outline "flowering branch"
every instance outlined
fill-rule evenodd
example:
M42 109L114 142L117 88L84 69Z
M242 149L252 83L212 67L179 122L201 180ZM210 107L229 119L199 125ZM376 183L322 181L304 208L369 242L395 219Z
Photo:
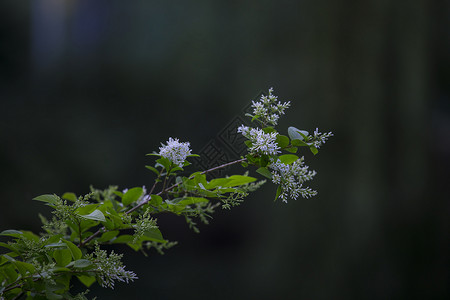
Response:
M281 198L282 202L315 196L317 192L303 185L317 174L305 165L304 157L295 155L301 147L306 147L314 154L334 134L320 133L317 127L313 134L289 126L287 135L283 135L275 129L279 119L290 106L290 102L281 103L270 88L268 96L263 95L259 101L252 101L253 113L248 115L261 127L240 126L236 131L245 137L248 152L244 157L203 171L199 170L186 177L176 175L190 165L187 159L193 156L189 142L181 142L175 138L171 138L159 148L159 152L148 154L156 157L154 166L145 166L157 176L148 194L145 187L135 187L121 191L112 186L104 190L91 189L91 193L81 197L67 192L60 197L56 195L42 195L33 199L44 202L52 208L53 217L49 220L41 216L43 233L38 235L28 231L6 230L0 233L4 237L11 239L8 243L0 243L0 247L7 249L7 253L0 255L0 299L17 299L21 297L44 299L86 299L85 293L70 295L71 281L74 276L87 287L96 282L103 287L114 288L116 282L129 283L139 278L134 272L126 269L122 262L122 254L101 250L102 245L124 244L146 255L146 251L153 249L160 253L176 244L165 239L158 226L154 216L162 212L184 217L189 227L198 233L197 220L207 225L215 210L220 204L224 210L239 205L249 193L259 188L264 182L247 175L234 175L207 180L208 173L237 164L250 168L256 168L256 172L278 186L275 199ZM163 180L161 190L155 194L156 185ZM174 179L176 183L167 186Z

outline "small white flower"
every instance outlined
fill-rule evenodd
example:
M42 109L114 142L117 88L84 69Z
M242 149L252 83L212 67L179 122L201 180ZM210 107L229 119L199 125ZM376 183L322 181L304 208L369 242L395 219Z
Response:
M242 134L251 141L252 145L248 148L250 153L260 153L268 155L275 155L281 152L279 150L280 148L276 142L276 138L278 134L277 132L265 133L262 129L252 128L242 125L238 128L237 132Z
M308 136L308 140L312 142L316 148L320 148L321 145L325 144L329 137L333 136L332 132L326 133L320 133L318 129L317 127L313 134Z
M288 198L296 200L300 194L304 198L308 198L313 196L318 193L308 187L303 187L303 184L305 181L312 180L316 173L315 171L308 171L309 167L304 165L304 157L302 157L289 165L282 163L279 159L275 162L273 162L268 166L271 170L273 183L277 184L281 186L282 191L279 197L281 198L283 202L287 202Z
M290 101L283 103L277 101L278 97L272 94L274 89L270 87L268 96L262 95L259 102L252 101L253 113L264 125L270 125L274 126L277 125L278 120L280 116L284 114L285 109L287 109L290 105Z
M172 140L171 136L167 142L167 145L162 144L162 147L158 148L160 149L159 155L163 157L168 159L175 164L180 167L182 167L185 160L188 155L191 155L191 149L189 148L190 144L191 143L187 142L180 143L178 139L177 138L173 139Z

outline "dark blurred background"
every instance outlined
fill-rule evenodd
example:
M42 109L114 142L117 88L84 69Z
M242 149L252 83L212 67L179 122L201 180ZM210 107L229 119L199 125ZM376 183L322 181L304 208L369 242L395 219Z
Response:
M90 295L105 299L336 299L449 299L450 208L448 192L450 157L450 58L449 2L442 0L390 1L386 0L210 1L2 0L0 4L0 229L40 229L37 212L49 215L48 208L30 199L40 194L74 192L80 195L89 192L89 184L102 189L112 184L122 188L152 184L153 176L143 166L152 162L145 154L154 151L171 136L190 142L195 153L211 140L258 94L273 86L280 100L293 102L278 129L283 132L289 125L308 130L334 131L335 135L315 157L305 151L306 162L319 173L310 185L320 192L314 199L273 203L275 187L269 184L250 196L243 205L230 211L217 211L210 226L200 226L201 234L191 232L180 218L161 218L159 222L165 238L181 242L162 257L153 252L148 258L127 249L126 266L135 271L141 279L130 285L119 284L114 291L94 287Z

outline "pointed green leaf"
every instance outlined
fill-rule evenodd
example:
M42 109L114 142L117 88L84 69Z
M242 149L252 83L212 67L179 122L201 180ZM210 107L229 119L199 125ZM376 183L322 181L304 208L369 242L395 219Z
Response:
M62 199L68 200L74 202L77 200L76 194L67 192L62 195Z
M276 201L281 194L282 190L281 185L279 185L276 192L275 200L273 201Z
M158 228L152 228L144 233L145 240L151 240L153 241L165 243L166 242L163 237L162 234Z
M297 147L291 147L283 149L291 153L296 153L298 149Z
M159 171L155 168L151 166L146 165L145 167L153 172L157 175L159 175Z
M96 280L95 276L77 275L77 277L81 283L85 285L85 286L89 288Z
M78 275L77 276L78 280L87 287L89 287L96 281L95 276Z
M318 152L318 149L316 147L312 146L310 146L310 150L315 156Z
M112 241L112 243L116 244L117 243L131 243L134 239L135 238L131 235L128 235L124 234L126 235L121 235Z
M263 131L263 132L267 134L267 133L276 132L276 131L273 127L269 126L267 127L266 127L262 129Z
M82 215L86 215L94 211L99 205L97 204L88 204L78 208L76 211L77 214Z
M5 275L9 282L13 282L17 279L19 275L16 271L14 265L10 264L9 265L2 267L2 273Z
M168 159L164 157L161 158L156 160L157 165L159 165L163 167L167 170L169 170L172 164L172 162Z
M2 247L12 251L18 254L20 254L19 250L15 247L14 248L14 244L9 244L1 242L0 243L0 247Z
M23 277L29 276L30 275L36 272L36 270L34 266L32 264L20 261L15 261L14 264L17 268L22 276Z
M289 127L288 130L288 134L291 140L295 140L296 139L300 140L304 140L307 135L308 137L309 133L306 131L300 130L294 127Z
M22 235L24 234L20 231L14 230L5 230L1 232L0 235L7 236L17 237Z
M290 154L287 154L279 156L279 160L284 164L288 164L287 165L291 164L295 161L299 159L300 158L296 155Z
M76 245L69 241L65 240L64 241L68 248L71 252L71 254L74 260L77 260L81 258L82 257L82 253L81 251Z
M291 142L292 145L295 146L310 146L302 140L298 139L293 139Z
M98 221L105 222L106 220L104 214L99 210L97 209L87 215L79 215L82 217L86 219Z
M231 180L225 185L222 187L230 187L242 185L256 181L256 178L248 176L238 175L233 175L227 178Z
M58 266L63 267L64 267L72 261L72 254L70 249L60 249L55 251L54 250L53 256Z
M119 234L119 231L110 231L103 233L101 237L97 240L100 242L105 242L109 241L114 238Z
M184 205L182 206L191 205L196 203L205 202L209 202L209 200L205 198L199 197L184 197L186 198L181 198L183 199L176 204L180 205Z
M79 259L74 262L74 267L77 268L86 268L92 265L93 264L90 260L84 259Z
M277 135L276 140L276 142L281 149L282 147L282 149L288 146L289 144L289 138L287 136L281 135Z
M50 243L44 246L44 247L49 248L65 248L68 246L64 243L62 242L57 242L55 243Z
M272 177L273 177L271 172L269 171L267 167L261 167L256 170L256 172L267 178L272 179Z
M45 194L45 195L38 196L32 199L37 201L46 202L52 204L56 204L58 202L59 198L58 196L49 194Z
M148 156L156 156L161 157L161 155L157 153L149 153L145 155Z
M161 197L157 195L151 195L150 205L156 206L156 207L160 206L163 200L162 197Z
M127 206L136 201L143 195L143 189L140 187L136 187L130 189L124 194L122 198L122 203L125 205L123 206Z

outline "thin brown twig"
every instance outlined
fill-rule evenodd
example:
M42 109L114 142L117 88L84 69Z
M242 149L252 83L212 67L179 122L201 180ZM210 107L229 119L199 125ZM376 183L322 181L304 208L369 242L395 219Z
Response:
M222 168L223 168L236 164L243 162L247 160L246 158L242 158L237 160L220 165L201 172L200 174L206 174ZM149 202L151 198L152 193L155 187L157 182L156 181L148 195L148 199L140 203L134 207L125 212L124 214L127 215L133 212ZM101 233L105 231L106 227L101 227L98 231L94 233L86 239L78 244L78 247L81 247L85 245ZM169 187L165 188L155 195L159 196L164 193L173 189L181 184L181 182L179 182ZM191 179L192 175L191 177L188 177Z

